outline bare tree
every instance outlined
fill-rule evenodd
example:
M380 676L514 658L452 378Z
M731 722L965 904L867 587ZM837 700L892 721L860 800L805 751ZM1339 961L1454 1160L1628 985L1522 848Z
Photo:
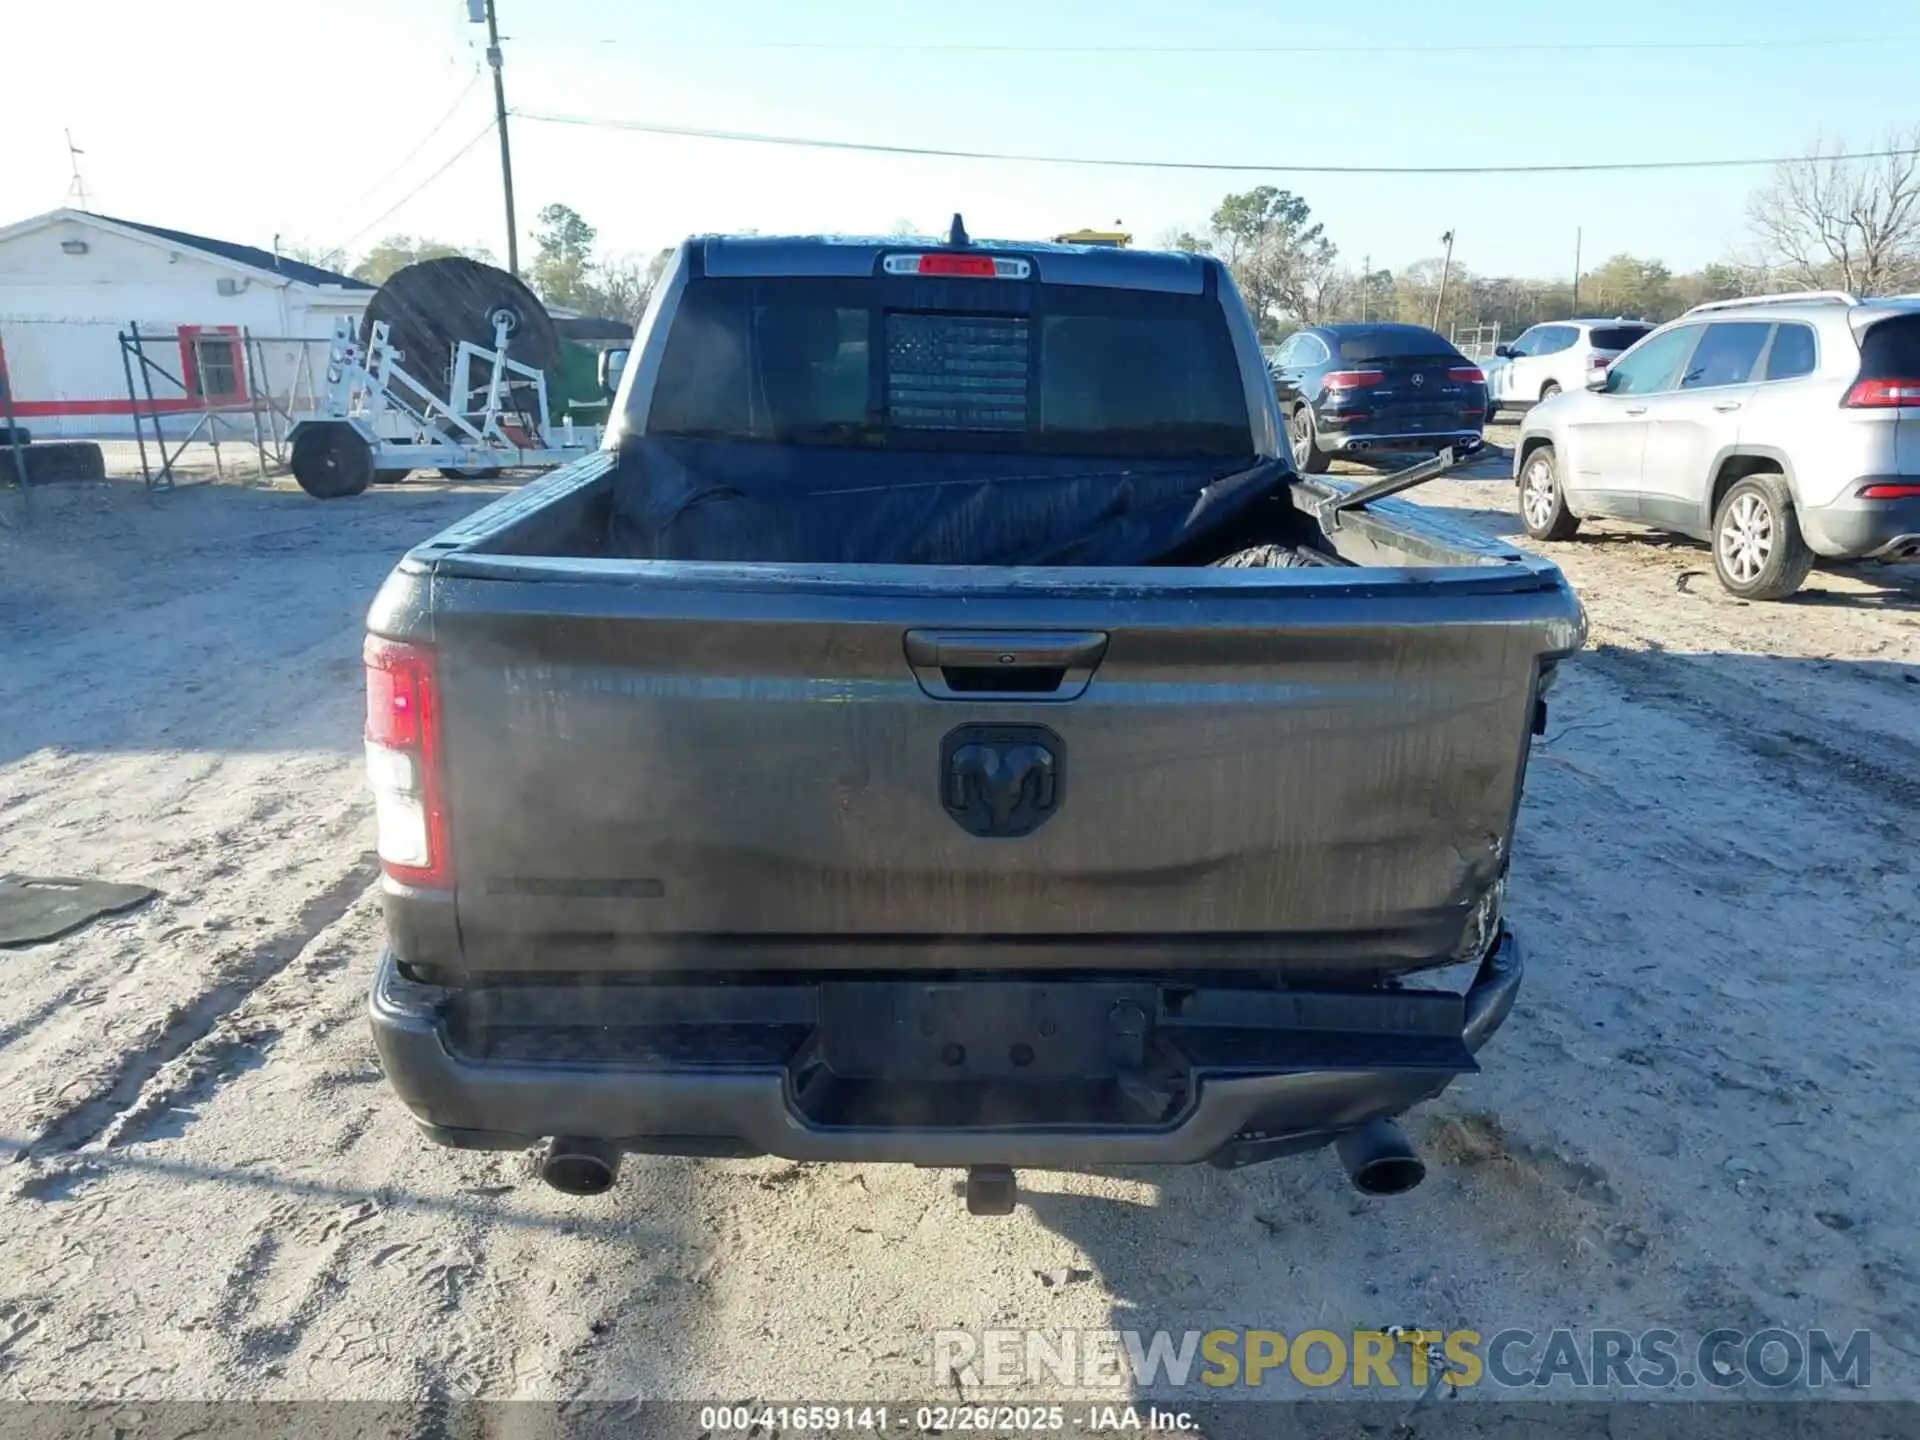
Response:
M644 314L653 291L675 251L666 247L645 260L629 253L595 265L596 278L587 287L587 308L601 317L637 325Z
M1861 295L1893 293L1920 279L1920 153L1920 127L1890 136L1880 149L1891 153L1872 159L1842 159L1843 146L1819 143L1807 157L1778 166L1769 182L1749 199L1748 225L1769 269L1790 284L1808 287L1832 286Z
M297 242L280 245L276 236L276 255L327 270L338 272L344 270L347 263L347 253L342 247L317 245Z
M1330 323L1342 318L1351 310L1357 315L1363 281L1358 272L1338 266L1333 250L1329 247L1303 258L1297 277L1298 318L1304 324L1313 325Z

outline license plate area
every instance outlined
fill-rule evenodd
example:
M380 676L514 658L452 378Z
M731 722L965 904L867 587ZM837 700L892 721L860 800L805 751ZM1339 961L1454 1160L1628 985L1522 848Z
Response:
M790 1067L790 1096L797 1113L815 1126L980 1130L1012 1127L1137 1129L1173 1124L1193 1107L1203 1078L1293 1073L1406 1070L1441 1076L1477 1068L1462 1041L1462 997L1444 992L1383 991L1347 993L1234 990L1118 980L1066 979L1055 982L832 982L821 985L816 1035Z
M1066 984L973 982L944 984L832 983L821 986L818 1060L842 1079L945 1080L981 1079L1106 1080L1142 1062L1159 1002L1159 988L1152 983L1079 983Z

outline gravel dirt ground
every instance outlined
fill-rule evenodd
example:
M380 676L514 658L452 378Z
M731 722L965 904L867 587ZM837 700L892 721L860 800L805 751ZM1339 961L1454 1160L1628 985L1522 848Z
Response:
M965 1385L929 1374L929 1336L939 1328L1532 1327L1871 1329L1874 1394L1920 1398L1920 1213L1912 1204L1912 1095L1920 1057L1915 831L1920 792L1920 571L1819 571L1794 603L1745 605L1721 593L1702 548L1603 526L1551 547L1589 606L1594 643L1563 678L1532 771L1508 901L1531 955L1519 1008L1470 1076L1409 1123L1433 1166L1423 1189L1392 1201L1356 1196L1327 1155L1243 1171L1022 1176L1026 1203L1010 1220L968 1220L950 1173L888 1167L637 1159L608 1198L574 1201L538 1184L528 1156L452 1153L423 1144L383 1087L361 1010L380 930L360 755L360 626L371 593L405 546L489 499L490 488L418 481L321 506L286 484L205 485L151 498L125 483L0 496L0 871L93 876L157 886L158 901L55 942L0 954L0 1292L0 1398L952 1397ZM1468 523L1511 536L1511 485L1498 477L1441 481L1416 493Z

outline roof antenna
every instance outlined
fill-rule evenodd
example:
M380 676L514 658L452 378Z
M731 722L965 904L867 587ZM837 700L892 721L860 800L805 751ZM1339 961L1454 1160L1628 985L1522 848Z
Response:
M79 163L79 157L86 153L73 143L70 128L64 131L70 159L71 178L68 194L69 199L74 200L74 207L83 212L91 213L88 194Z
M953 217L947 244L956 247L964 247L970 245L970 239L965 228L961 214L956 212Z

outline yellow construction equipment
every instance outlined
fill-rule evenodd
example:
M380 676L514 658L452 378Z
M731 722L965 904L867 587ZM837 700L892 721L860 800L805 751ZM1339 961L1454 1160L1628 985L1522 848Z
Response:
M1099 231L1090 229L1056 235L1052 238L1058 243L1124 248L1131 244L1132 237L1130 233L1119 231Z

